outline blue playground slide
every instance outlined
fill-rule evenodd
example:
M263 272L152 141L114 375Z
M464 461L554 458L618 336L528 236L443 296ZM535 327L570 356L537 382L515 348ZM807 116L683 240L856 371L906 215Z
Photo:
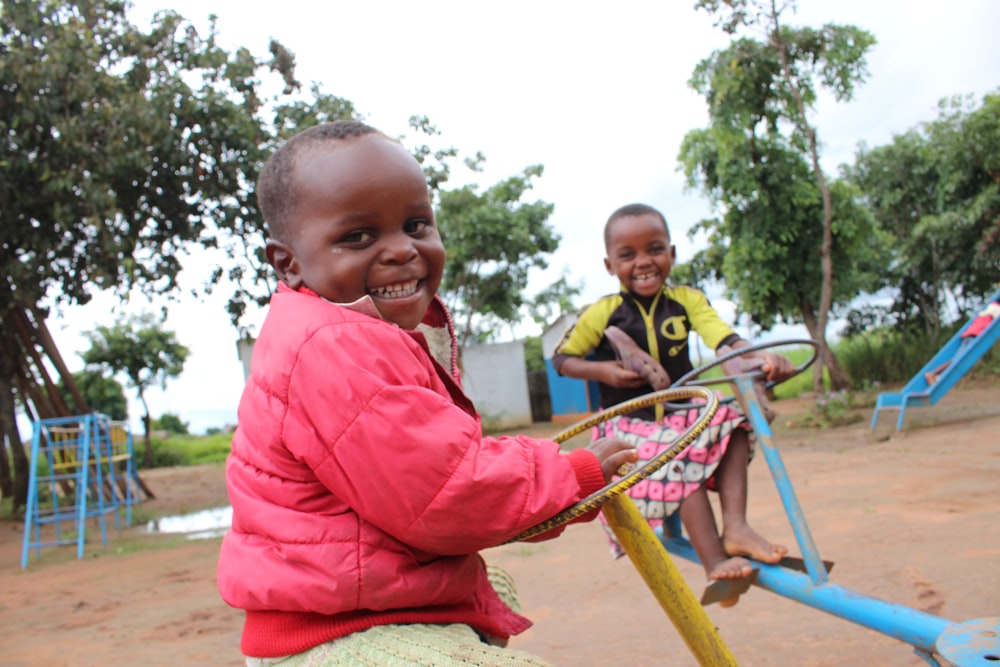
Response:
M896 429L902 430L906 407L911 406L923 406L936 404L972 367L1000 338L1000 318L995 318L983 332L974 339L972 343L959 353L961 334L978 314L979 310L968 321L904 387L899 393L879 393L874 411L871 424L871 430L875 430L880 410L889 410L894 409L899 411ZM952 361L933 385L929 385L924 376L929 371L936 368L948 360ZM1000 300L1000 289L987 302Z

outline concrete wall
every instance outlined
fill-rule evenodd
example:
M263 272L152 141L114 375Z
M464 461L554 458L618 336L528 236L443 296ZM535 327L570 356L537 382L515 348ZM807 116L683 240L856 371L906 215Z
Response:
M462 349L463 389L479 411L485 430L508 430L530 425L532 421L523 340L507 343L468 346Z

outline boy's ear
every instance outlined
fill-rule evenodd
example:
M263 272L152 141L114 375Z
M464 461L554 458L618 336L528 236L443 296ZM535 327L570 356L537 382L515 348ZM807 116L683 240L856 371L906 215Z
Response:
M283 242L272 239L267 239L265 247L265 251L268 262L275 270L280 280L293 289L298 289L302 283L299 264L292 249Z
M615 275L614 271L608 258L606 258L608 257L604 258L604 264L609 275Z

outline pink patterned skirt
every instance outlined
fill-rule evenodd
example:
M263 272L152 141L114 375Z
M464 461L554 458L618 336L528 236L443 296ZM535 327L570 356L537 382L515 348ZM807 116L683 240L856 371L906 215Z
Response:
M696 440L671 461L626 492L653 529L662 526L665 520L678 509L682 501L704 484L711 490L715 490L714 473L727 448L734 430L740 428L748 431L749 451L752 460L755 449L755 438L748 422L737 405L724 404L720 406L709 425ZM652 422L626 416L615 417L594 427L592 439L613 438L635 445L639 451L640 459L636 466L642 465L673 445L688 428L698 420L701 411L693 409L668 414L661 422ZM601 514L600 519L611 541L611 553L617 558L624 554Z

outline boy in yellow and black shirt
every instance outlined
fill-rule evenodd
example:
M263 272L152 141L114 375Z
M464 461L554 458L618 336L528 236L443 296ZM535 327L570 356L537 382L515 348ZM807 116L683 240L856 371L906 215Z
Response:
M651 298L631 293L625 288L617 294L603 297L586 309L574 326L563 337L553 358L553 364L558 373L568 357L587 358L600 362L617 362L617 355L611 343L605 336L606 327L615 326L625 332L663 366L670 378L676 379L693 370L688 342L691 332L696 332L710 349L715 350L722 346L733 346L741 339L721 318L701 290L685 286L675 287L663 284ZM651 388L645 384L621 386L600 383L601 407L606 408L650 392ZM634 412L633 416L656 420L655 408L649 407Z
M602 409L653 391L647 376L621 363L608 337L609 327L617 327L630 337L629 343L648 353L675 380L692 369L687 338L695 331L710 348L720 353L751 346L724 323L701 290L665 285L677 255L664 218L658 210L643 204L633 204L614 211L605 227L606 269L620 280L621 293L602 298L584 311L557 348L552 363L559 374L599 382ZM788 552L784 546L771 543L747 525L747 469L755 444L745 416L728 405L721 405L707 430L675 459L629 490L629 495L654 528L677 509L709 580L750 576L752 569L748 558L775 564ZM697 409L663 414L660 406L609 419L595 429L594 437L613 437L637 445L642 463L672 445L698 416ZM796 372L789 359L759 350L748 355L760 359L768 380L788 379ZM706 489L719 491L723 526L720 534ZM612 553L622 555L620 547L612 540Z

